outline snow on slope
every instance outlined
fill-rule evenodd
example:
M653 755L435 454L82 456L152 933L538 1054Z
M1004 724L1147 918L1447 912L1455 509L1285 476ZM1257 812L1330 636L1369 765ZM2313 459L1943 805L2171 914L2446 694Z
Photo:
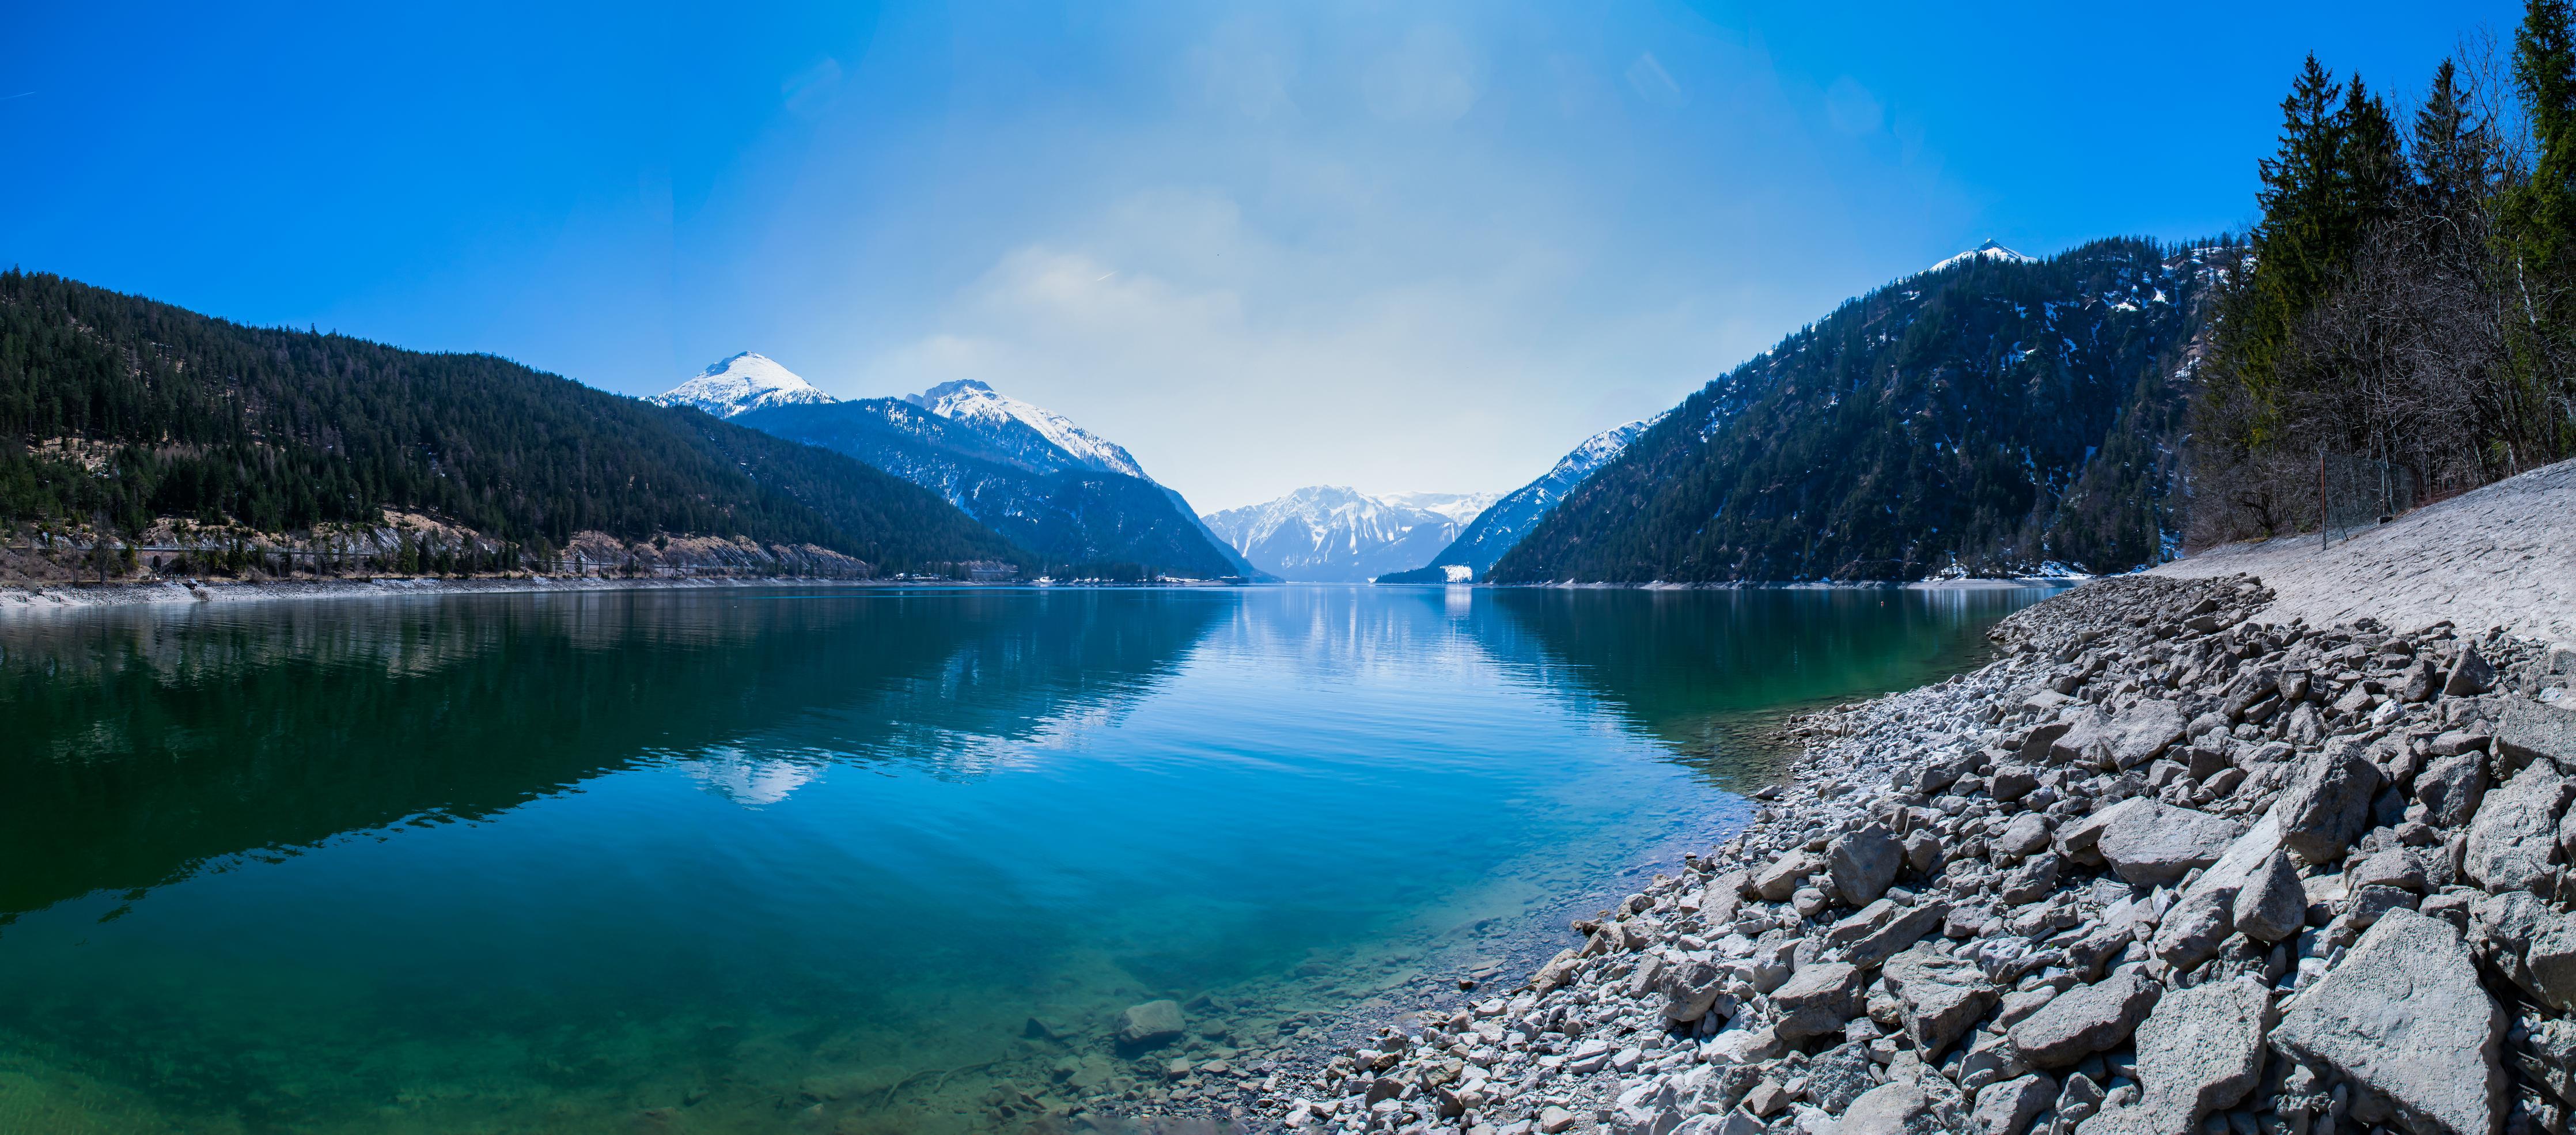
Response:
M729 418L750 410L778 405L831 403L834 399L773 360L754 352L743 352L717 362L674 389L644 400L665 406L690 405L719 418Z
M1354 582L1420 566L1455 537L1463 517L1483 496L1476 494L1409 493L1375 497L1346 487L1312 486L1265 503L1226 510L1202 518L1210 529L1241 552L1255 568L1295 581Z
M1035 440L1056 449L1082 467L1150 480L1127 450L1084 429L1059 414L994 391L989 385L971 379L939 384L918 395L907 395L905 400L950 420L977 426L1006 444L1014 423L1037 436Z
M2020 254L1991 240L1987 240L1974 249L1947 258L1926 269L1925 273L1936 272L1973 260L1981 259L2008 262L2033 262L2035 258Z
M1462 526L1500 499L1500 494L1490 493L1457 494L1453 493L1408 492L1377 495L1377 499L1400 507L1436 513Z
M1453 543L1431 561L1431 566L1459 566L1479 577L1594 471L1617 456L1640 435L1666 415L1659 414L1592 435L1557 462L1544 476L1500 498L1465 524Z

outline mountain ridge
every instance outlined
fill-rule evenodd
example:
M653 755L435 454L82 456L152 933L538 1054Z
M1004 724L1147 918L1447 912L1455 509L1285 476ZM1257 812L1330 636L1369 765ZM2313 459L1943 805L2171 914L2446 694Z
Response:
M1306 486L1274 500L1208 514L1200 519L1257 568L1286 580L1310 582L1359 582L1419 565L1453 540L1462 523L1455 517L1482 511L1494 498L1492 494L1417 493L1370 495L1347 486Z
M1493 565L1495 582L1693 583L1916 580L1936 576L2122 571L2166 559L2179 539L2173 508L2190 375L2206 347L2207 301L2229 250L2114 237L2040 261L1977 256L1890 283L1846 304L1697 391L1595 473Z

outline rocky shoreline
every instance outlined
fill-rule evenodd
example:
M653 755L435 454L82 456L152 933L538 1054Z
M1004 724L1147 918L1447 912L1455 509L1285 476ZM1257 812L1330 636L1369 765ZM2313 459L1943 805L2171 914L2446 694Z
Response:
M1800 720L1807 758L1743 832L1574 928L1587 937L1518 986L1377 1034L1266 1084L1280 1124L1309 1131L1689 1135L2343 1135L2384 1129L2427 1135L2565 1135L2576 1078L2576 877L2566 868L2576 844L2576 652L2489 628L2271 625L2257 619L2274 597L2255 577L2102 579L2017 613L1993 630L1999 658L1972 674Z

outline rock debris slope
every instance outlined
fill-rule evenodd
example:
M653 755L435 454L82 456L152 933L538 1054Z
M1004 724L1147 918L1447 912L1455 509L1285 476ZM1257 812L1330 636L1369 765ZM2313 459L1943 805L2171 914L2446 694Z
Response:
M2321 548L2316 536L2288 537L2260 544L2232 545L2155 568L2156 574L2190 579L2243 572L2260 574L2279 597L2261 616L2269 621L2302 617L2320 625L2369 613L2403 628L2446 619L2463 626L2495 626L2576 646L2576 507L2576 461L2567 461L2486 486Z
M2097 581L2000 623L1996 662L1943 683L1798 720L1809 758L1742 834L1575 928L1586 936L1517 987L1349 1047L1272 1096L1280 1121L1306 1130L1733 1135L2360 1135L2564 1135L2576 1089L2576 815L2576 651L2482 627L2266 621L2281 598L2262 579L2128 577Z

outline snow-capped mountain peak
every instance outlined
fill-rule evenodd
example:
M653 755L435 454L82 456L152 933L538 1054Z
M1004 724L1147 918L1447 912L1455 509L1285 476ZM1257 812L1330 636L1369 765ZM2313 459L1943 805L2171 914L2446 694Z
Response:
M1926 272L1937 272L1973 260L1990 260L2009 263L2029 263L2036 259L2011 250L1990 239L1973 249L1947 258L1931 266Z
M1061 415L995 391L987 384L976 380L958 380L936 385L920 394L905 396L904 400L948 419L991 429L1017 422L1082 467L1150 480L1130 453L1120 446L1086 430Z
M719 418L729 418L751 410L777 405L830 403L836 400L768 357L746 351L719 361L673 389L644 400L663 406L690 405Z
M1268 502L1223 511L1203 518L1208 527L1240 551L1256 568L1295 581L1359 581L1421 565L1453 539L1461 526L1496 499L1490 494L1410 493L1371 495L1343 486L1309 486Z

